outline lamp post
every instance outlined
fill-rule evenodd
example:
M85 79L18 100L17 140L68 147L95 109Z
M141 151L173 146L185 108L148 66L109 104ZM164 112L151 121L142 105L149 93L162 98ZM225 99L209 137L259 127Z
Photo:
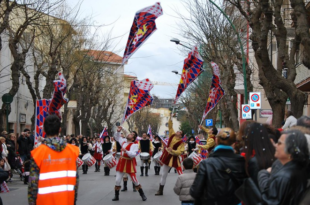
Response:
M246 61L243 47L239 34L236 29L234 24L233 24L231 20L223 10L215 3L211 0L209 0L210 2L211 3L222 13L229 22L230 24L237 36L237 38L241 48L242 58L243 75L244 79L244 87L245 103L248 103L248 94L247 89L246 72Z
M176 43L178 45L180 45L191 50L192 48L189 47L185 45L180 43L180 40L176 38L172 38L170 41Z

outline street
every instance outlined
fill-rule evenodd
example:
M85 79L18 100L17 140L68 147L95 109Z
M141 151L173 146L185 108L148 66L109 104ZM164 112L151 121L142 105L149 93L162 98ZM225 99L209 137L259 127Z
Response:
M79 169L80 182L79 187L77 205L112 205L145 204L151 205L166 204L172 205L176 204L180 204L178 197L174 192L173 189L175 183L178 175L172 169L168 176L166 185L164 189L164 196L154 196L159 186L160 176L154 176L154 163L152 162L148 177L140 177L140 168L139 164L140 160L137 156L138 167L137 165L137 178L141 184L147 198L147 201L143 202L138 192L133 192L131 181L129 180L127 192L120 192L120 200L117 202L112 202L112 198L114 197L115 175L115 168L111 169L110 176L104 176L103 166L101 166L101 173L94 172L95 166L91 167L86 175L82 174L82 170ZM8 184L10 191L9 193L1 193L1 197L4 205L28 205L27 196L27 185L24 185L22 181L19 180L19 176L15 174L13 182Z

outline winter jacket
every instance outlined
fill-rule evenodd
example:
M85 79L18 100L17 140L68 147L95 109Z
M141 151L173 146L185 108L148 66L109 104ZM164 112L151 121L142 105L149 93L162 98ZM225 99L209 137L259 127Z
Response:
M31 143L29 139L27 138L29 137L23 137L22 135L18 138L17 142L19 146L18 149L19 154L22 155L30 155L30 150L27 148L30 146L27 146Z
M162 147L162 143L159 141L155 143L155 140L153 143L154 150L152 156L153 158L154 156L157 152L158 152L160 147Z
M306 168L299 165L292 161L291 161L282 166L279 171L275 173L270 175L270 173L265 170L261 170L258 174L259 187L262 193L262 197L263 201L267 204L286 205L296 205L300 199L306 189L307 183L307 173Z
M257 179L258 173L260 170L257 159L255 156L251 158L248 163L248 171L251 178L258 187L258 183Z
M289 128L297 124L297 120L294 116L290 116L286 119L285 123L282 128L283 129Z
M232 148L230 149L215 149L214 153L200 163L197 175L191 188L190 191L191 196L195 199L195 204L204 205L236 205L240 203L240 200L236 197L234 193L239 187L247 176L245 169L245 160L241 155L235 154ZM230 170L230 175L226 172Z
M195 180L196 174L192 169L190 170L184 170L183 174L181 175L179 175L174 188L174 192L179 196L180 201L194 201L194 199L190 194L190 188Z
M7 143L6 141L8 151L9 153L7 159L8 157L8 161L12 169L15 169L16 168L15 161L16 154L15 149L15 141L8 139L7 138Z
M88 152L89 147L87 143L83 143L82 145L81 143L81 151L82 155L89 153Z

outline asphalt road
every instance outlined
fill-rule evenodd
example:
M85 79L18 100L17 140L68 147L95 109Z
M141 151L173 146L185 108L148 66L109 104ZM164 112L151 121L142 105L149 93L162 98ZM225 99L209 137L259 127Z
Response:
M137 177L147 197L147 201L143 202L138 192L133 192L133 190L131 182L128 183L128 192L120 192L120 201L116 202L112 202L112 198L114 197L115 175L115 168L111 169L110 176L104 176L103 168L101 165L101 172L94 172L95 168L94 166L89 169L87 174L85 176L80 169L79 171L80 177L80 184L78 192L78 196L77 205L132 205L146 204L149 205L179 205L180 203L177 195L172 191L178 175L172 169L168 176L166 185L164 189L164 196L154 196L159 186L160 176L154 176L154 164L152 162L148 177L140 177L140 167L137 165ZM24 185L17 175L13 178L13 182L8 184L10 191L9 193L0 193L4 205L28 205L27 196L27 185ZM141 161L137 158L138 163Z

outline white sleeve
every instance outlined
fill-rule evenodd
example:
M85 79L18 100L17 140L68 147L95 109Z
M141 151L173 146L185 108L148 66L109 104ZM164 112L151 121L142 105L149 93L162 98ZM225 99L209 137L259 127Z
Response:
M116 131L115 135L114 136L115 141L119 142L120 144L119 140L121 139L121 132Z
M103 151L102 149L102 145L100 145L102 144L98 145L98 149L97 152L99 153Z
M132 158L136 157L138 150L138 145L137 144L133 144L130 148L130 151L126 151L126 152L130 158Z
M282 128L283 129L290 128L291 127L292 119L291 117L288 117L285 122L285 123Z

